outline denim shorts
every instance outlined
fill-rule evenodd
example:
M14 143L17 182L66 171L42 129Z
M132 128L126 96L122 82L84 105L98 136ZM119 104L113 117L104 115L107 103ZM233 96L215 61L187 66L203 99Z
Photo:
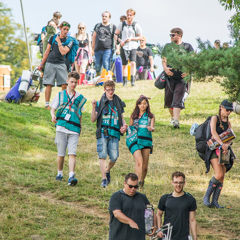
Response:
M119 156L119 139L115 137L109 136L108 138L104 138L104 136L102 132L101 134L101 138L97 139L97 152L100 160L101 159L106 159L107 157L107 155L109 155L109 159L113 162L117 162L116 161Z
M60 156L64 157L66 154L66 150L68 147L68 155L75 155L76 157L76 153L79 137L79 135L77 134L68 134L63 132L57 131L56 134L55 142L57 146L58 156Z

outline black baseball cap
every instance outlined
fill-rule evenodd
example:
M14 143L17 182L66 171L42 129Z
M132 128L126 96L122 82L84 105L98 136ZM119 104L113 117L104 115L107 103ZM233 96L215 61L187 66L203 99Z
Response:
M229 110L233 110L233 104L226 99L221 102L221 107L222 105L225 109Z

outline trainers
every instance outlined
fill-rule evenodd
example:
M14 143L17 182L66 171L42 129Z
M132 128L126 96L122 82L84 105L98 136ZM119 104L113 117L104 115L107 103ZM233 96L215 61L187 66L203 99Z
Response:
M108 183L107 179L103 179L101 183L101 187L106 188L108 184Z
M57 181L62 181L63 177L62 175L57 175L56 178Z
M73 176L74 177L70 177L68 180L68 185L71 186L75 186L77 184L78 180Z
M179 121L178 120L174 120L173 125L174 128L179 128Z
M171 117L170 124L171 125L173 126L174 120L175 119Z
M47 106L45 106L46 111L47 110L51 110L51 108L48 104Z
M108 172L106 172L106 177L109 184L111 180L110 174L110 171Z

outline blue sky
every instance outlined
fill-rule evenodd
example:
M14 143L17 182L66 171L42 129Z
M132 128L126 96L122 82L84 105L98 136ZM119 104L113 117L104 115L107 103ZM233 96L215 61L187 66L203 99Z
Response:
M111 22L118 25L120 16L126 14L127 9L132 8L137 11L135 19L142 27L144 36L147 38L147 42L164 44L170 41L169 33L171 28L178 27L182 28L184 32L183 41L191 43L194 48L197 48L196 38L199 37L203 40L209 40L213 43L215 39L219 39L223 42L231 40L227 26L229 19L235 12L225 11L218 0L129 0L123 0L119 1L113 0L87 0L83 1L77 0L22 0L24 11L26 26L30 28L31 32L39 33L42 29L52 17L53 12L60 11L63 16L61 20L67 20L71 25L70 33L76 33L78 22L85 22L89 33L92 31L96 23L101 22L101 13L107 10L111 12L112 16ZM3 4L12 9L12 14L15 21L22 24L22 17L21 13L20 0L3 0Z

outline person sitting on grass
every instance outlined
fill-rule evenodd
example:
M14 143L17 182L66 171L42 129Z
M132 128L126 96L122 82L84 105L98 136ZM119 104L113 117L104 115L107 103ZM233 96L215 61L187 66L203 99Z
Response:
M57 146L58 155L57 159L58 169L58 173L56 179L58 181L62 181L63 177L63 172L64 158L66 154L66 148L68 148L69 162L69 176L68 185L73 186L77 184L77 180L75 177L76 153L79 138L81 130L81 123L83 107L87 100L83 95L75 91L80 75L75 71L68 73L67 84L67 89L60 92L56 95L51 104L51 110L52 122L56 124L56 135L55 142ZM58 110L56 116L55 114L56 110Z
M115 87L115 81L109 80L104 82L104 93L99 102L95 100L92 101L92 106L91 121L94 122L97 120L97 128L96 132L97 144L97 150L99 158L100 170L101 170L102 178L101 187L106 187L111 180L110 175L110 170L116 162L119 155L119 146L120 134L126 133L127 126L123 116L125 104L115 93L114 95ZM107 169L106 166L106 160L108 154L110 159Z
M130 118L130 122L128 130L126 142L130 152L133 154L135 161L135 172L138 176L139 180L139 187L142 188L144 184L144 180L147 174L149 156L152 149L152 133L154 130L155 120L155 116L151 113L148 98L145 96L141 95L137 101L136 100L136 105Z

